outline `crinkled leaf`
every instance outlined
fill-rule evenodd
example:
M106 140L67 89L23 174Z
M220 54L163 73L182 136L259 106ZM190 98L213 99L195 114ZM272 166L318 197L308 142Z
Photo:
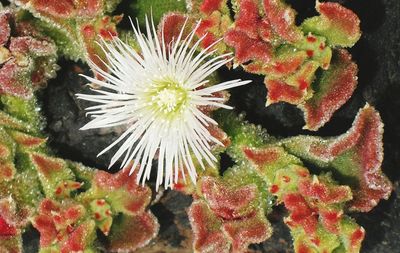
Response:
M338 3L333 3L329 2L319 3L317 0L317 9L320 14L320 16L310 18L305 20L302 25L303 32L311 32L315 34L320 35L326 38L329 45L334 46L351 47L357 42L361 35L360 28L360 21L357 15L352 11L344 7Z
M295 24L295 17L296 13L295 10L286 4L285 4L283 0L263 0L265 14L267 18L275 33L280 37L289 42L295 42L300 40L303 35L301 31Z
M304 128L312 130L317 130L327 122L329 121L335 111L339 109L352 96L357 84L357 77L358 67L351 59L351 55L345 50L336 50L334 54L333 60L328 70L322 73L322 76L312 85L315 90L314 95L299 107L304 111L306 124Z
M159 230L159 226L157 220L153 214L149 210L137 216L132 216L122 215L115 223L112 227L111 232L109 237L109 241L108 250L111 252L131 252L143 247L148 244L151 240L155 238Z
M346 133L335 138L325 139L317 137L308 137L302 136L290 138L283 142L286 149L291 153L308 161L313 163L326 170L330 170L340 182L350 185L353 190L354 199L351 204L351 209L366 212L372 209L382 199L388 199L392 190L392 185L386 176L382 173L381 168L383 157L383 146L382 142L383 126L381 119L378 113L373 107L366 105L358 114L351 129Z

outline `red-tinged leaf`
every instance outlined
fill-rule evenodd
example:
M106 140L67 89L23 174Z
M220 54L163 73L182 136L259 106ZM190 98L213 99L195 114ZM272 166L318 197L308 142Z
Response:
M93 190L94 196L104 196L113 208L119 212L122 212L131 215L139 215L144 212L145 209L150 202L151 198L151 190L146 186L138 185L136 181L136 172L129 176L129 168L127 168L115 174L111 174L103 171L96 171L94 179L96 186Z
M353 198L349 208L355 211L369 212L380 200L389 198L393 186L381 170L381 166L383 158L383 145L382 141L383 133L383 125L380 117L377 111L372 107L367 104L364 108L360 110L350 130L346 133L338 137L326 139L317 137L296 137L290 138L284 141L284 146L288 152L308 161L326 170L332 171L341 184L349 185L352 190Z
M81 245L87 245L90 240L89 238L94 230L94 221L93 224L93 228L91 228L91 222L86 222L78 225L78 221L85 215L85 208L81 205L70 202L59 203L49 199L44 199L40 205L38 215L33 220L33 225L40 233L40 244L41 248L51 247L54 243L59 246L62 252L69 252L66 250L75 251L79 251L87 248L81 248Z
M383 157L383 145L382 141L383 135L383 125L380 117L377 111L372 107L366 105L358 114L351 129L345 134L333 141L325 148L314 146L310 151L319 156L332 161L341 160L337 166L345 166L340 170L349 170L346 174L356 176L358 184L354 191L354 199L351 205L351 209L359 211L368 212L382 199L388 199L392 190L392 185L386 176L382 173L381 168ZM349 156L350 161L347 161L347 167L341 157Z
M204 177L200 183L202 192L210 207L216 215L225 219L233 219L245 216L250 212L249 207L250 203L256 199L257 195L257 187L254 185L248 185L238 188L233 188L227 185L222 183L211 177Z
M5 94L12 95L27 99L31 98L33 96L33 92L31 88L24 84L17 78L18 74L22 74L22 71L18 65L13 61L8 61L1 67L0 72L0 83L2 84L0 87L0 94Z
M95 226L94 221L86 221L73 230L68 237L68 239L61 243L61 253L79 252L83 252L85 250L89 250L89 249L91 245L92 238L94 235L95 230Z
M35 9L41 13L53 16L59 18L71 18L75 13L74 1L72 0L33 0L29 1L25 0L22 2L30 2Z
M2 111L0 111L0 126L1 126L7 129L15 129L23 131L29 131L30 126L25 123L27 122L24 122L16 118L12 117L8 114ZM1 93L1 85L0 87L0 95ZM0 78L0 83L1 81L1 76ZM0 72L1 74L1 70Z
M279 102L281 101L286 102L293 104L298 104L302 102L306 92L306 90L302 90L297 87L291 86L286 83L282 81L276 80L270 80L266 79L265 83L268 91L267 96L267 105Z
M231 143L229 136L220 128L217 125L211 124L207 127L207 129L211 135L219 141L224 145L222 148L227 148ZM217 145L213 148L221 148L221 146L219 145Z
M4 218L0 215L0 240L1 242L1 237L8 237L17 235L17 229L13 226L7 223Z
M101 43L101 39L107 41L111 40L118 35L116 28L116 24L120 21L120 16L111 17L109 16L104 16L101 18L99 18L94 21L86 22L80 25L79 30L82 36L85 48L87 52L86 57L92 61L95 65L99 67L105 71L108 71L108 67L106 65L107 61L104 50L100 47L98 43ZM96 73L99 79L104 78Z
M340 230L340 222L342 218L343 212L334 210L335 211L327 210L319 210L320 220L325 229L326 229L331 233L338 234Z
M295 15L296 15L295 11L281 0L263 0L265 14L275 33L285 40L292 43L298 41L302 39L303 35L301 31L295 24Z
M257 39L259 37L257 24L261 21L260 14L259 15L258 5L257 1L253 0L243 0L238 2L238 10L239 10L235 18L235 30L237 30L246 33L249 37L253 39Z
M51 246L51 245L57 236L57 231L52 219L50 216L40 215L33 220L33 226L39 231L40 235L40 246L42 247L46 247Z
M241 0L238 4L239 11L236 15L235 24L235 30L243 32L252 39L257 39L261 38L265 41L270 41L272 37L272 29L269 23L266 19L262 19L259 11L258 2L254 0Z
M61 199L70 197L72 192L77 190L80 189L83 184L81 183L69 180L65 180L58 183L54 189L54 196L57 198Z
M336 50L330 67L328 70L323 72L322 75L317 84L312 86L316 88L314 96L299 107L304 111L306 124L305 129L313 130L317 130L327 122L329 121L335 111L339 109L352 95L357 85L357 76L358 69L356 64L351 59L351 55L345 50Z
M200 11L208 15L215 11L219 10L225 2L224 0L203 0L202 4L200 6Z
M170 13L165 15L164 16L160 22L158 29L158 34L159 38L164 39L164 41L165 45L169 45L172 41L176 41L186 21L191 24L191 20L186 15L179 13ZM191 32L186 29L186 27L191 27L188 23L185 27L185 30L183 37L189 33L185 33L187 32ZM203 24L204 27L207 24Z
M311 32L315 34L323 36L326 38L329 45L334 46L351 47L357 42L361 35L360 26L360 21L357 15L352 11L337 3L328 2L320 3L317 0L317 4L316 8L321 15L317 17L306 19L302 25L304 32Z
M246 219L237 220L229 221L223 224L223 229L225 233L228 237L232 243L231 252L246 252L249 245L253 243L260 243L266 240L271 236L272 232L272 228L262 212L258 214L255 214L250 217Z
M274 58L271 63L264 67L258 71L253 71L249 66L245 66L246 71L253 73L260 74L264 74L278 79L288 75L292 74L299 69L306 59L308 55L304 51L300 51L290 50L289 52L285 52Z
M103 4L105 4L105 1L99 0L82 0L78 1L75 1L75 5L74 6L77 11L77 15L80 17L82 17L82 16L86 18L94 17L102 12Z
M318 223L318 216L317 212L310 207L307 202L302 195L294 193L284 195L283 200L286 208L291 212L289 217L285 221L288 226L292 228L296 228L296 227L300 226L309 234L314 234L316 231Z
M107 202L105 199L96 199L98 200L94 200L90 203L90 207L92 214L93 218L95 221L98 228L107 236L108 236L113 220L112 214L111 207Z
M50 177L51 175L61 171L63 169L64 163L59 159L52 158L42 154L38 153L32 153L31 156L32 160L39 172L43 174L46 177Z
M30 154L30 158L38 173L41 184L46 196L50 198L59 198L68 196L69 198L71 192L79 188L81 184L75 181L75 177L71 170L67 166L66 162L64 160L47 156L41 153L31 152Z
M0 16L0 46L2 46L6 44L8 42L10 35L11 30L9 22L9 12L5 11L1 11Z
M272 148L256 149L247 147L243 147L243 151L246 157L250 161L255 165L261 167L270 165L274 163L280 158L281 152L282 151L280 148L270 147Z
M159 229L159 225L154 215L149 211L147 211L138 216L134 216L132 217L124 215L120 219L118 224L113 225L109 238L109 243L108 247L109 252L132 252L138 249L147 245L151 240L155 238L158 233Z
M16 174L16 169L13 163L9 162L8 163L0 161L0 182L7 181L9 181L13 179L15 174Z
M307 61L300 67L301 68L292 75L287 77L285 81L288 85L295 87L296 87L300 90L305 91L305 99L312 95L311 85L315 78L315 73L318 68L319 68L319 64L317 62L313 61Z
M248 37L246 33L241 31L231 30L225 34L224 39L225 43L235 49L235 60L240 64L245 63L249 61L259 61L264 63L268 63L271 59L272 55L272 46L268 43Z
M29 135L18 131L12 131L10 134L12 137L16 142L17 143L27 149L34 149L39 147L45 143L46 141L46 139Z
M22 253L22 239L21 232L22 228L28 225L26 214L24 210L16 210L16 203L13 198L10 197L6 198L0 199L0 252L9 253Z
M344 202L348 201L352 199L352 193L350 187L346 186L329 185L315 177L314 179L309 178L305 179L299 181L298 185L299 191L302 195L319 201L326 205Z
M204 36L204 37L200 45L203 48L207 48L217 41L217 36L216 38L215 30L218 29L221 21L221 15L218 11L218 13L214 13L200 22L198 29L196 31L196 35L200 38Z
M31 53L35 55L36 56L47 56L52 55L56 53L56 49L54 45L48 41L35 39L31 37L25 36L26 37L21 37L11 38L9 48L11 52L16 53L26 54Z
M188 211L188 215L192 228L194 236L193 246L194 250L198 252L211 253L215 252L228 253L230 252L230 244L228 240L222 231L221 232L222 220L216 217L214 213L210 210L206 203L200 200L196 200L198 201L194 201Z

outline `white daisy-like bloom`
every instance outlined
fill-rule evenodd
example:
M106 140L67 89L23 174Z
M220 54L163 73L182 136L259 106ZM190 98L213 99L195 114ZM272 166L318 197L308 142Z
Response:
M99 104L86 109L93 119L81 129L93 129L125 126L126 130L112 143L102 151L99 155L103 154L122 141L122 144L112 158L109 167L123 157L121 168L126 167L133 161L130 173L138 168L138 183L149 179L154 158L158 160L157 177L156 188L164 182L165 188L172 187L178 180L180 172L184 179L186 171L194 183L197 176L194 158L204 170L204 161L213 167L217 160L211 151L212 146L217 144L223 145L220 141L211 135L207 128L211 124L217 125L217 122L201 111L199 107L208 106L230 109L232 108L224 104L224 98L214 97L214 93L249 83L250 81L233 80L209 86L207 78L215 71L232 60L227 54L211 57L216 50L211 50L216 43L199 52L199 45L204 38L194 41L195 32L199 25L187 36L184 36L185 23L178 37L169 45L164 44L164 30L160 40L153 22L146 19L146 29L147 35L142 34L139 28L135 28L131 20L136 41L141 51L136 51L126 43L115 36L110 43L103 41L100 45L104 50L108 63L108 73L90 61L91 66L102 78L97 79L87 76L83 76L90 82L100 87L100 89L94 89L95 95L83 94L77 94L78 98Z

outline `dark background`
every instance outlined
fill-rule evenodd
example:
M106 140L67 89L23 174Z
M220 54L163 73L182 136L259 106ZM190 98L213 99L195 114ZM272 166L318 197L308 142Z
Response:
M394 184L395 190L388 201L382 201L371 213L351 215L366 229L366 238L363 243L362 253L400 253L400 190L398 182L400 178L399 162L400 158L400 9L400 0L343 0L337 1L356 12L360 18L363 34L359 42L350 50L359 67L359 83L354 95L339 111L335 113L333 119L317 132L302 131L304 123L301 111L294 107L283 103L264 108L266 92L262 77L247 74L237 70L233 71L221 70L221 76L229 75L229 80L236 77L253 80L253 84L233 90L230 103L234 105L237 112L246 112L246 119L253 123L260 124L272 135L285 137L301 134L311 134L327 136L333 136L344 133L351 125L358 110L368 102L378 109L385 124L384 142L385 156L382 168ZM51 81L48 87L43 93L41 99L48 122L47 130L50 136L50 145L58 156L82 162L89 166L107 169L110 153L96 159L97 153L116 137L117 133L78 130L87 120L82 109L88 105L76 100L73 94L88 89L83 86L86 82L76 74L89 71L84 65L61 60L62 69L57 78ZM160 234L155 244L143 250L143 252L190 252L190 226L184 210L191 204L191 198L175 192L165 192L160 202L152 206L152 210L159 219L161 226ZM292 252L290 235L281 218L286 215L283 207L277 207L269 218L275 229L273 236L267 242L251 247L260 252ZM315 0L287 0L299 13L298 18L299 23L306 17L315 15ZM35 246L27 246L27 252L33 252L37 241L34 236L26 236L26 242ZM230 160L224 156L224 160L228 165ZM118 9L123 11L123 5Z

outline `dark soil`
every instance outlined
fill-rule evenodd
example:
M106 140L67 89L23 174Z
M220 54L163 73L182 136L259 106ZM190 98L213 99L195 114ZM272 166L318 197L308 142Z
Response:
M368 102L379 110L385 125L384 143L385 153L383 169L397 187L388 201L383 201L371 213L353 215L368 232L361 251L367 253L393 253L400 252L400 190L398 183L400 176L399 168L400 154L400 43L400 0L343 0L339 2L355 11L361 17L363 34L361 39L351 51L354 59L359 64L359 85L354 95L347 104L335 114L332 120L318 132L314 133L301 130L304 123L301 111L292 106L281 103L264 108L266 92L262 77L249 75L239 71L229 71L229 79L236 77L255 80L252 85L235 89L229 102L235 106L237 112L246 112L246 117L250 122L262 125L270 134L283 137L301 134L312 134L330 136L341 134L349 128L358 110ZM107 133L96 131L81 131L77 130L87 121L83 109L88 105L75 99L76 92L86 92L87 88L83 86L85 80L77 75L81 72L88 72L84 65L64 61L60 63L62 68L57 78L50 83L42 98L47 119L51 146L59 156L82 162L87 165L99 168L107 168L110 155L106 153L103 157L96 158L98 152L116 137L116 133ZM160 202L151 208L162 223L159 240L168 245L163 252L191 252L187 237L191 230L184 210L190 205L190 198L174 192L166 192ZM269 216L276 232L271 239L261 245L254 245L253 249L259 252L292 252L289 231L282 222L282 218L285 214L282 208L278 208ZM315 14L314 7L315 0L289 1L299 12L299 22L304 18ZM221 74L226 75L228 70L222 70ZM143 252L158 252L150 250Z

